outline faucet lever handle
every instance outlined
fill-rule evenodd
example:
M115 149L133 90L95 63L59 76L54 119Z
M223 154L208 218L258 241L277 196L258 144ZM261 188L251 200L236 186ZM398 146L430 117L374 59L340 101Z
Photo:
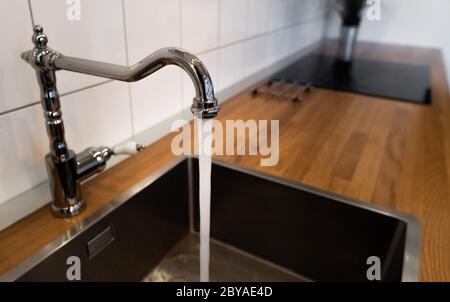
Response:
M136 154L146 148L143 145L133 141L130 141L117 146L113 148L113 154L116 155L132 155Z
M86 149L77 155L77 175L80 180L84 180L93 175L100 172L106 168L106 163L108 162L112 155L132 155L137 153L145 148L143 145L131 141L117 146L111 149L111 148L103 146L99 147L91 147Z

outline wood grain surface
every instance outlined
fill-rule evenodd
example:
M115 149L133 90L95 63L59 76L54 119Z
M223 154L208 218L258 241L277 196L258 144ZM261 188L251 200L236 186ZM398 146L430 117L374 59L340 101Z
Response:
M272 167L260 167L260 156L216 156L223 160L368 202L399 210L413 215L421 221L421 281L450 281L450 98L441 53L437 50L366 43L359 43L356 52L356 56L388 61L428 64L432 67L433 104L429 106L420 105L322 89L314 89L302 102L294 102L284 99L264 96L252 97L247 90L223 104L219 119L223 121L231 119L280 120L280 159L278 164ZM47 206L0 232L0 275L7 271L48 243L73 227L79 222L103 207L137 183L174 159L170 151L170 144L174 134L170 134L152 145L142 152L122 162L83 185L84 194L88 207L82 214L71 219L54 219ZM321 51L328 52L333 48L333 42L327 42Z

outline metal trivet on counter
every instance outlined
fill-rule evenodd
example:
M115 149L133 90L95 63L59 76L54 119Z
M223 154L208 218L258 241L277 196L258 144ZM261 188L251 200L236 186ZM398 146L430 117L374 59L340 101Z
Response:
M281 79L272 79L261 85L251 90L253 96L260 95L266 95L272 97L278 97L285 98L289 99L293 101L301 101L307 93L311 91L313 87L311 83L304 84L297 82Z

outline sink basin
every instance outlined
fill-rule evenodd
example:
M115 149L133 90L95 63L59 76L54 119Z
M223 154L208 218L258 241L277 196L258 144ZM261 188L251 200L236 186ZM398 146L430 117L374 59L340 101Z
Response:
M343 197L261 173L247 170L222 162L214 162L212 170L211 241L211 281L367 281L368 257L377 256L381 262L381 281L417 281L419 270L419 224L414 217ZM199 268L197 231L199 226L198 211L198 163L196 158L181 158L144 181L60 238L50 243L41 250L1 277L1 280L34 281L66 281L67 259L71 256L79 257L81 264L81 280L89 281L197 281Z

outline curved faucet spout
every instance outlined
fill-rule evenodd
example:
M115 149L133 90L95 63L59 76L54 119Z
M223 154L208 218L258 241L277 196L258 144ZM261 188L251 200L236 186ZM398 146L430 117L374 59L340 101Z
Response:
M202 118L212 118L216 116L219 110L218 102L215 96L212 80L205 66L198 57L185 50L173 47L163 48L158 50L132 66L125 66L66 56L54 51L47 47L47 38L43 31L42 27L36 26L32 40L35 45L34 49L23 53L22 58L38 70L65 70L123 81L132 82L138 81L152 74L167 65L175 65L183 69L191 78L195 88L196 94L193 100L192 111L195 117Z
M53 66L57 69L66 70L108 78L123 81L133 82L138 81L148 76L167 65L174 65L178 66L188 73L194 85L196 93L193 102L192 111L197 118L210 118L216 116L219 109L217 100L214 93L213 83L209 74L206 68L198 57L181 48L168 48L163 48L157 51L130 67L123 66L58 55L53 61Z

